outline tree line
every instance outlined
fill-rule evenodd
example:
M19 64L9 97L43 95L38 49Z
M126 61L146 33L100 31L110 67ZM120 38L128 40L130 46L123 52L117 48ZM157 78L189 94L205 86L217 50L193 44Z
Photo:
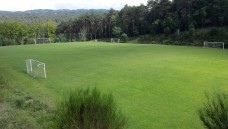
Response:
M52 41L53 42L55 38L55 34L57 27L57 26L54 22L48 21L49 22L41 23L36 23L28 24L20 22L6 22L0 23L0 46L11 45L21 45L30 43L34 43L34 39L41 37L46 37L51 39Z
M228 0L172 0L174 1L166 0L148 0L147 5L132 6L126 5L120 11L112 9L110 9L108 13L100 14L92 13L88 13L81 16L74 20L62 23L58 26L57 33L79 33L83 30L90 34L90 39L103 38L119 37L120 35L118 32L126 33L129 37L150 34L166 34L166 35L188 31L194 34L194 30L206 27L216 26L223 26L228 24Z
M18 26L27 26L27 30L22 27L24 29L18 29L18 33L11 34L6 30L10 29L1 29L0 34L9 39L17 38L19 43L23 44L22 38L31 37L35 38L40 36L49 37L54 41L55 33L57 37L61 34L65 34L65 38L68 34L71 34L67 37L72 37L72 33L78 35L78 39L84 40L101 39L108 39L114 37L118 38L124 35L126 38L126 35L130 37L138 36L143 35L155 35L162 34L168 36L173 34L178 35L172 40L178 40L195 38L195 30L201 28L225 26L228 25L228 1L226 0L158 0L148 0L147 5L142 4L138 6L133 6L125 5L121 10L117 10L111 9L108 12L100 13L91 12L83 14L73 20L70 20L59 23L48 22L46 23L31 23L27 24L23 23L1 23L0 27L1 26L6 26L2 24L11 24L12 26L19 25L11 28L18 28ZM202 39L215 34L217 34L218 36L219 30L214 29L208 34L203 37L198 37ZM43 25L49 23L53 28L52 33L48 33L45 26L44 28ZM34 28L34 24L39 24L39 29ZM32 31L32 33L26 34L27 31ZM227 37L226 35L222 37ZM39 31L39 36L38 33L38 29Z

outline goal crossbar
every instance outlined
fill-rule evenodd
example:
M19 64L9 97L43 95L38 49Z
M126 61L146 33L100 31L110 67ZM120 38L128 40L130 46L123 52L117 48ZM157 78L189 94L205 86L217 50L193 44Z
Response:
M118 38L111 38L111 43L117 41L119 44L120 40L119 38Z
M50 38L38 38L34 39L34 42L35 44L40 43L51 43L51 42ZM47 42L45 42L46 39Z
M225 47L225 43L223 42L210 42L204 41L204 49L207 45L208 47L208 44L222 44L222 48L224 49Z

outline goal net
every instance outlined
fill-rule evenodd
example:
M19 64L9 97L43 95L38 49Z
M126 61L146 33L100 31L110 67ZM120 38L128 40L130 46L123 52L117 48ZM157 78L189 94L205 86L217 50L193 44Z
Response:
M45 63L37 61L38 60L28 59L26 61L26 66L28 75L29 75L36 78L46 78L46 74Z
M36 38L38 39L34 39L35 44L47 43L51 43L51 42L50 38Z
M111 38L111 43L116 43L114 42L119 43L120 41L120 39L118 38Z
M220 48L224 49L224 42L209 42L205 41L204 44L204 48L209 47L216 48Z

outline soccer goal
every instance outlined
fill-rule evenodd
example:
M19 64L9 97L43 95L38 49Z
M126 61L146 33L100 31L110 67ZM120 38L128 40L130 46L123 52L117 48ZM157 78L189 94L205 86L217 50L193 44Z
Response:
M218 48L222 48L223 50L225 46L224 42L210 42L204 41L204 48L209 47Z
M46 78L46 72L45 63L37 61L38 60L28 59L26 61L26 66L28 75L29 75L36 78Z
M50 38L38 38L34 39L34 41L35 44L47 43L51 43L51 42Z
M120 39L118 38L111 38L111 43L116 43L114 42L119 43L120 41Z

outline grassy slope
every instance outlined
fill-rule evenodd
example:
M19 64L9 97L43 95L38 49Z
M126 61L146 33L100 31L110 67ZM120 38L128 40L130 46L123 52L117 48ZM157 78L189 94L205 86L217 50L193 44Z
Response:
M205 49L197 47L164 46L160 45L117 44L99 43L70 43L68 44L56 44L38 45L18 46L0 47L0 67L3 71L4 75L15 88L21 90L26 93L36 97L52 106L57 98L61 97L62 94L77 87L94 86L105 92L112 92L125 113L129 118L129 128L142 129L155 128L164 129L168 128L183 129L198 129L203 127L197 115L197 109L201 106L204 99L204 91L221 90L228 91L227 85L228 83L228 51L219 49ZM47 79L34 79L26 75L25 70L25 59L32 58L45 62L47 66Z

